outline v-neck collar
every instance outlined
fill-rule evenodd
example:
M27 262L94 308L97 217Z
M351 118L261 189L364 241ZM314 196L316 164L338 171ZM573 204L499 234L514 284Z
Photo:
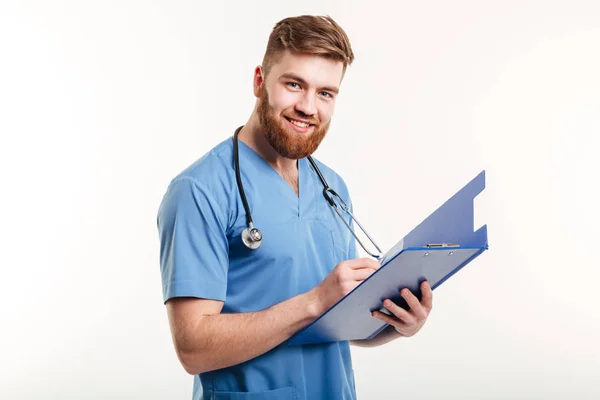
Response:
M298 218L303 217L308 209L308 206L314 197L314 190L311 190L310 183L310 167L306 158L297 159L298 177L298 196L290 185L267 161L248 145L238 138L238 143L239 155L241 159L243 153L249 158L253 160L252 166L256 169L258 173L264 174L269 176L280 185L285 185L286 189L282 191L287 194L284 197L293 199L297 205L296 209ZM243 161L240 160L240 170L244 171L248 167L243 165ZM247 175L251 177L252 173Z

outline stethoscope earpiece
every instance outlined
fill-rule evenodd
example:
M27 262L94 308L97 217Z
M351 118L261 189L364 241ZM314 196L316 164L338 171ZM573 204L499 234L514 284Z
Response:
M262 242L262 234L260 230L256 228L252 227L253 228L245 228L242 232L242 240L245 246L249 249L254 250L260 247Z

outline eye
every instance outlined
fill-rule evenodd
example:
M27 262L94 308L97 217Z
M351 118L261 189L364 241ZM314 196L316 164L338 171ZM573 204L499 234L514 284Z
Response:
M290 87L294 89L299 88L300 88L299 84L295 82L287 82L286 84Z
M323 97L329 98L333 98L333 95L332 94L328 92L323 91L321 92L320 92Z

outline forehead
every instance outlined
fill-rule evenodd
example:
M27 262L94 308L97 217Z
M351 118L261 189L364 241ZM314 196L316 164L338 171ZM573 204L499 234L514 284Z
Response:
M323 57L313 55L293 53L287 50L279 57L281 58L273 66L268 76L275 80L285 74L292 74L297 75L309 83L309 85L317 87L328 86L335 86L339 87L343 76L343 62Z

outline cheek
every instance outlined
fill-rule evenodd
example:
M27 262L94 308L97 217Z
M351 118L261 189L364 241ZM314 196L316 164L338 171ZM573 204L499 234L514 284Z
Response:
M330 121L334 113L334 109L333 105L332 105L327 104L320 107L319 108L319 116L321 123L325 124L326 123Z
M292 110L297 101L296 95L295 94L285 90L275 90L270 96L270 104L271 108L274 112L278 114L286 110Z

